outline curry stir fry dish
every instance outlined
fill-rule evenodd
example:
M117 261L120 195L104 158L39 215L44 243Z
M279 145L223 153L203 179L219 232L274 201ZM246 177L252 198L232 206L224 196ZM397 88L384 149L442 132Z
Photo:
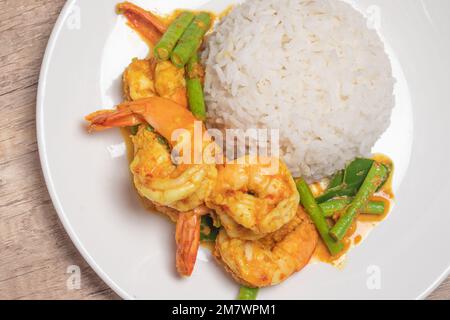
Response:
M140 196L151 205L152 210L165 214L175 223L176 253L176 265L179 275L189 277L193 272L199 247L202 243L213 252L217 262L241 285L241 299L253 299L257 289L282 283L314 260L338 265L348 250L362 240L368 230L386 217L394 196L391 190L393 163L384 155L375 155L371 158L355 157L334 174L316 179L293 172L283 158L247 154L235 161L216 161L222 156L222 150L207 133L207 119L212 117L205 95L205 64L208 59L202 52L213 30L220 27L225 15L218 17L211 13L180 10L167 17L162 17L128 2L117 5L117 12L126 18L130 27L134 29L150 47L150 55L144 59L134 58L123 74L123 102L111 110L100 110L87 116L88 131L92 133L113 128L120 128L129 142L128 147L132 155L130 168L135 188ZM185 161L178 164L173 157L175 147L179 156L186 156L190 160L199 152L202 159L209 155L214 161ZM201 123L201 150L194 150L196 123ZM267 173L268 163L277 165L275 172ZM173 141L174 134L181 129L185 132Z

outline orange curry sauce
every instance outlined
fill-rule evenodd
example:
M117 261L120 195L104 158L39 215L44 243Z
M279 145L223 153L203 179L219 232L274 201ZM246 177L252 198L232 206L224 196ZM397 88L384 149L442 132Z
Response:
M339 267L345 260L345 256L348 251L362 242L367 237L371 230L384 220L389 215L392 206L395 199L392 187L392 183L394 168L392 160L386 156L381 154L375 154L372 159L387 165L392 168L389 178L381 190L374 195L371 199L371 201L381 201L385 203L385 211L383 215L377 215L359 214L352 226L343 240L345 247L342 253L336 256L332 256L329 252L325 244L320 240L313 257L312 261L318 261L332 264ZM312 187L316 197L325 191L323 183L317 183L312 186Z

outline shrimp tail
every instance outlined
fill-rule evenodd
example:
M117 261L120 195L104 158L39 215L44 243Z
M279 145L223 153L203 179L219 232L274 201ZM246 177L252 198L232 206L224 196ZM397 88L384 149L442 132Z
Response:
M94 132L103 131L112 128L122 127L133 126L143 123L144 121L141 116L133 113L128 109L120 109L116 110L103 110L95 112L85 117L85 120L89 122L88 128L88 132Z
M127 19L130 25L140 33L144 38L146 40L150 42L150 44L155 45L159 41L161 37L167 30L167 26L156 16L150 12L143 9L129 2L124 2L118 4L116 8L118 13L124 15Z
M87 116L85 119L89 122L88 131L99 131L111 128L133 126L144 123L151 125L154 129L171 143L173 133L180 129L185 129L191 132L191 137L194 137L194 125L197 120L189 110L182 106L168 99L157 97L148 98L124 103L118 106L116 110L101 110Z
M200 231L201 219L199 215L192 213L180 213L177 223L176 232L176 242L177 246L176 259L176 266L180 275L185 276L191 276L195 266L198 251L200 243Z

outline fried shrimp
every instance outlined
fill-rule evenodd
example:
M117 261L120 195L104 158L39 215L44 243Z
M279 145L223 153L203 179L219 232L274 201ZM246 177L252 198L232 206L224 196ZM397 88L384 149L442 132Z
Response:
M214 164L202 163L198 164L192 163L173 164L170 149L182 143L192 142L190 148L194 148L192 140L188 139L180 140L173 144L171 140L175 131L183 128L193 138L196 118L188 110L167 99L154 97L146 99L122 104L116 110L106 111L100 111L86 117L90 124L89 131L97 131L115 127L133 126L138 124L142 124L139 129L137 135L132 139L135 147L135 156L130 167L134 177L135 186L141 195L158 205L165 206L184 212L192 210L202 205L212 189L217 176L217 170ZM204 141L206 147L209 141Z
M247 156L243 158L219 168L217 182L213 191L206 200L207 206L215 210L220 218L222 224L230 237L251 240L259 239L279 229L295 216L299 200L299 196L293 178L282 160ZM276 169L271 172L267 171L275 164Z
M134 178L134 183L139 194L150 201L177 222L176 234L177 250L176 259L178 272L183 276L190 276L194 268L200 240L200 216L210 211L204 204L206 198L212 190L217 176L217 170L214 163L210 164L202 162L200 164L190 163L175 164L172 160L171 148L180 143L191 143L188 147L193 148L198 141L193 141L196 119L187 109L167 99L155 97L134 102L129 102L118 106L116 110L109 110L99 111L87 116L86 120L90 122L89 131L99 131L115 127L120 127L140 125L137 134L132 137L135 153L130 168ZM175 131L183 128L189 136L180 136L175 145L171 140ZM211 141L202 141L206 149Z
M155 73L155 89L159 96L169 99L187 108L188 104L187 95L186 83L185 76L185 69L176 67L169 61L161 61L156 64Z
M123 75L123 84L124 98L128 101L134 101L157 96L169 99L178 104L187 107L187 93L185 77L185 70L176 68L170 61L163 61L159 62L154 58L141 60L137 59L133 59L132 63L128 66Z
M152 59L140 60L135 58L127 68L123 75L123 84L124 98L128 101L133 101L146 98L149 98L157 95L155 87L154 75L156 66L156 60Z
M275 232L260 240L250 241L229 237L225 229L221 231L216 241L215 254L218 261L223 264L226 268L238 282L246 286L253 287L265 287L279 284L296 272L298 272L308 264L315 249L318 241L318 234L313 224L302 208L298 207L297 215L287 224Z

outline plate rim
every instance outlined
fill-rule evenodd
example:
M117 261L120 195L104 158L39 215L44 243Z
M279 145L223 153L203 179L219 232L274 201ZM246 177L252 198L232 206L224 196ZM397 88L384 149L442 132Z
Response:
M85 247L72 227L57 194L50 171L48 157L46 150L45 132L44 123L44 103L47 83L48 72L57 42L58 37L63 27L67 17L72 7L79 0L67 0L62 9L53 28L46 47L39 75L36 102L36 129L38 149L40 163L47 189L58 217L69 237L83 258L101 279L118 295L123 299L128 300L138 299L129 294L118 285L96 262ZM426 298L439 287L450 274L450 264L443 273L419 295L414 299L421 300Z

